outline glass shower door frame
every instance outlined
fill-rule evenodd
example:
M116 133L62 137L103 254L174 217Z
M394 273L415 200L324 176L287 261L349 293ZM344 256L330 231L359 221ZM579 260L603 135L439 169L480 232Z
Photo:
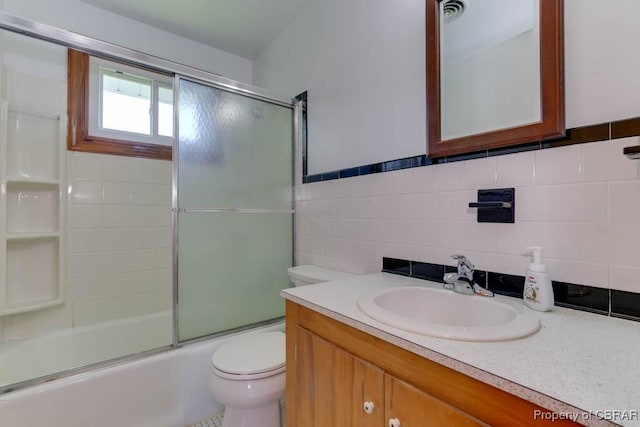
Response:
M306 106L304 102L293 99L291 104L256 93L249 92L245 89L235 90L227 85L217 83L213 80L205 80L179 74L175 74L173 87L174 93L174 138L172 158L172 190L173 278L173 343L174 347L187 343L196 342L240 331L254 328L258 326L278 322L283 318L269 320L182 341L179 338L179 261L179 214L187 212L212 213L229 213L252 214L269 213L292 214L292 262L295 266L296 257L295 234L296 221L295 210L296 176L302 176L298 173L299 163L296 154L301 152L303 134L302 125L303 110ZM206 85L224 91L291 109L293 113L292 157L291 198L291 209L243 209L239 208L221 209L199 209L187 210L180 208L178 193L180 165L179 159L180 111L180 85L183 81Z

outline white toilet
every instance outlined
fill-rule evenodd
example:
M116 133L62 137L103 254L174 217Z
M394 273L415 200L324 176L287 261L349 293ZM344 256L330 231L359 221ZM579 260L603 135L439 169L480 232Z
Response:
M210 389L215 400L225 406L223 427L281 427L280 401L285 395L285 334L278 331L271 332L242 335L220 346L212 356L211 374L209 378ZM299 286L350 277L352 274L310 265L290 267L288 271L294 286Z

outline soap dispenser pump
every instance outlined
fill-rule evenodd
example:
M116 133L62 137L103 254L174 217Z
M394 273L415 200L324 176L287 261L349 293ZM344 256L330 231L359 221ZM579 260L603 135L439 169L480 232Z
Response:
M550 277L545 266L541 261L542 247L538 246L527 247L532 255L532 261L529 265L525 280L523 298L526 305L533 310L542 311L550 311L554 304L554 298L552 285Z

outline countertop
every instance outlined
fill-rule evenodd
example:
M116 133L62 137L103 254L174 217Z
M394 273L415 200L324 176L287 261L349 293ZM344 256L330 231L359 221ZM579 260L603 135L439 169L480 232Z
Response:
M540 318L542 326L538 332L525 338L498 342L463 342L415 334L386 325L368 317L357 306L357 299L365 293L385 287L410 286L430 286L442 288L438 283L384 273L377 273L284 290L280 293L283 297L374 336L546 408L561 414L579 415L578 422L592 426L611 425L640 426L640 323L557 307L546 313L533 312ZM508 297L496 296L498 300L515 300ZM622 411L616 418L614 413L605 411ZM610 419L614 424L600 418Z

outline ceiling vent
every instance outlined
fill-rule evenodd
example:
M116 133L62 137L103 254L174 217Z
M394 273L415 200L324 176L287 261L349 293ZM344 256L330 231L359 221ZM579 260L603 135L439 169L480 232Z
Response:
M444 0L441 5L441 9L445 22L449 22L461 16L464 11L467 3L463 0Z

